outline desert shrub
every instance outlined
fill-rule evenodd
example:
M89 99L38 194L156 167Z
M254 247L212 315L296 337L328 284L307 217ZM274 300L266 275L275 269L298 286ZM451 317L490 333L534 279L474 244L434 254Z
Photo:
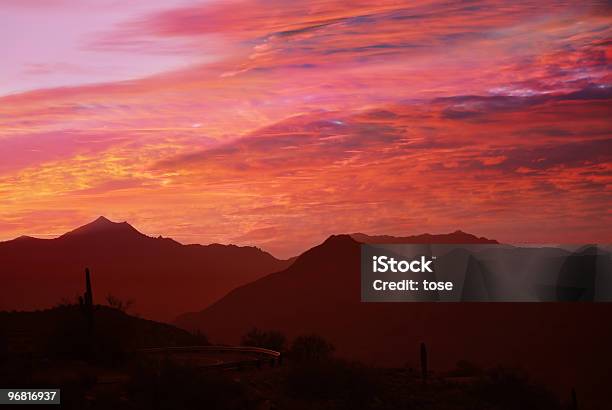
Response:
M291 346L290 353L291 360L296 362L307 361L321 361L329 359L332 355L335 349L334 346L323 338L315 334L305 335L296 337Z
M151 362L141 364L135 370L127 390L131 400L140 408L169 409L208 409L213 410L220 409L227 410L252 408L248 400L246 390L244 386L223 373L212 371L208 371L174 363L168 360L163 360L159 363Z
M109 293L106 298L106 301L109 306L122 312L126 312L134 305L134 300L130 299L128 300L124 300L114 295Z
M86 317L82 313L78 306L74 306L62 309L49 333L45 338L44 352L52 357L71 359L82 359L95 360L110 365L116 364L124 359L125 352L129 349L128 338L123 329L119 328L102 316L95 316L94 325L90 333Z
M8 338L4 331L5 330L0 328L0 366L7 360L9 351L8 340Z
M31 386L32 376L35 369L33 361L30 358L21 356L15 356L11 357L7 357L0 366L0 385L3 388L26 388Z
M455 377L477 377L483 375L483 369L477 365L465 360L461 360L456 363L456 368L452 370L448 373L448 376Z
M535 409L545 410L550 409L558 410L560 407L559 403L552 393L543 386L534 383L530 381L526 373L518 369L514 369L501 367L497 367L486 372L475 386L472 392L477 399L489 405L482 407L487 409L510 410Z
M210 345L211 344L206 334L201 332L200 330L196 330L193 334L194 340L194 344L202 346Z
M90 350L89 345L89 338L87 330L87 324L85 319L77 307L63 307L61 315L51 330L45 341L44 351L51 356L70 358L85 358Z
M281 332L273 330L267 331L260 330L256 328L253 328L243 336L240 343L244 346L251 346L264 348L279 351L286 351L287 342L285 337Z
M287 392L290 396L309 401L319 401L330 400L339 403L341 408L352 409L364 409L371 408L375 399L379 394L382 386L376 370L357 363L334 359L329 360L303 361L291 364L287 374L286 385Z
M76 305L78 305L79 301L79 296L74 296L70 297L66 296L64 296L60 298L60 300L56 303L55 307L68 307Z

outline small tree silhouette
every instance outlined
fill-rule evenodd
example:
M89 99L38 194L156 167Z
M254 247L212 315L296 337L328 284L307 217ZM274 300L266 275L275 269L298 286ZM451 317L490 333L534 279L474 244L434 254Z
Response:
M134 301L130 299L128 300L123 300L118 297L114 295L109 293L106 298L106 300L109 306L123 312L127 312L133 305Z
M55 306L56 307L68 307L73 306L78 304L80 296L76 295L78 296L70 297L64 296L60 298L60 299Z
M281 352L286 350L287 341L285 336L281 332L272 330L270 331L266 331L260 330L254 327L242 337L241 344L245 346L251 346L265 348Z
M291 358L296 361L320 361L329 359L335 350L334 346L323 338L315 334L305 335L299 336L293 341L290 352Z

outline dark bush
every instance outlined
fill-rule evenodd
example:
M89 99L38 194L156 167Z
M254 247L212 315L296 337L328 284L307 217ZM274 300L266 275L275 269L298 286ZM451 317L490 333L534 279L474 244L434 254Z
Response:
M456 368L452 370L448 373L448 376L453 377L477 377L483 375L483 370L477 365L465 360L461 360L456 363Z
M200 330L196 330L194 334L193 335L194 339L194 343L195 345L204 346L209 345L211 344L206 334L201 332Z
M513 369L498 367L486 372L479 382L474 387L473 394L481 401L490 404L482 408L506 410L538 409L542 410L553 409L558 410L560 406L558 401L551 392L544 387L530 381L526 373L518 369Z
M322 360L308 362L304 361L292 364L287 374L286 386L289 396L312 401L322 401L329 400L340 403L340 408L353 409L364 409L371 408L382 387L380 380L375 369L370 368L360 364L334 359Z
M48 334L44 352L52 357L59 357L73 359L90 359L106 363L111 365L123 360L125 353L130 348L126 335L113 322L102 316L98 316L91 333L88 330L87 320L77 306L62 308L62 314L57 317L55 325Z
M134 300L130 299L126 299L124 300L114 295L109 293L106 298L106 301L109 306L122 312L127 312L134 304Z
M206 371L192 367L177 364L163 360L159 363L151 362L140 365L135 371L128 387L128 394L132 402L137 404L139 408L158 409L207 409L240 410L252 408L248 400L246 390L244 386L223 373Z
M318 335L313 334L311 335L306 335L298 336L293 342L291 346L290 353L291 360L296 362L307 361L320 361L329 359L332 355L335 349L333 345Z
M249 346L265 348L281 352L286 350L287 344L286 337L281 332L272 330L270 331L264 331L256 328L253 328L241 338L241 344L244 346Z

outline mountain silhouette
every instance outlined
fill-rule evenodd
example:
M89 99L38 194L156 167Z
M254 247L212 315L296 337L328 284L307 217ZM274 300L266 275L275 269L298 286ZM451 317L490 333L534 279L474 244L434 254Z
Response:
M215 244L207 245L184 245L169 238L146 236L126 222L117 223L101 217L94 221L53 239L42 239L23 237L0 243L0 278L3 284L0 288L0 310L18 310L47 308L57 303L63 298L72 298L81 292L83 269L88 266L92 272L92 279L97 303L104 303L104 298L110 293L122 299L134 299L134 312L151 319L169 321L181 313L203 308L238 286L288 266L291 261L282 261L257 248Z
M122 240L135 239L141 239L147 237L126 222L113 222L103 216L101 216L92 222L75 229L64 234L59 238L77 238L81 239L85 238L106 239L105 237Z
M377 235L373 236L360 233L355 233L350 235L352 238L361 243L374 244L425 244L429 243L444 244L498 244L499 242L495 240L477 236L459 230L448 234L424 234L405 237L399 237L384 235Z
M485 366L503 365L524 367L533 375L560 389L569 389L575 385L587 394L601 394L609 367L609 343L612 339L612 329L605 324L612 313L612 304L597 303L363 303L360 299L360 244L353 235L337 235L300 255L291 266L236 289L201 312L182 315L175 320L179 326L192 330L199 329L216 343L237 343L242 335L252 327L281 331L291 338L301 334L317 333L330 340L339 353L350 358L391 366L416 365L419 343L426 341L430 354L432 369L451 369L458 360L466 360ZM445 238L436 235L436 241L458 237L454 234Z

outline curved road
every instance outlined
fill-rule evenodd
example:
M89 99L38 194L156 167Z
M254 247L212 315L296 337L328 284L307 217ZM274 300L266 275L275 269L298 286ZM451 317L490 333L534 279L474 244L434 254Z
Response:
M235 368L239 368L247 366L260 366L264 364L268 364L274 366L282 362L281 353L273 350L255 347L245 346L183 346L179 347L162 347L143 349L138 350L138 353L166 357L177 362L203 368L222 368L226 369Z

